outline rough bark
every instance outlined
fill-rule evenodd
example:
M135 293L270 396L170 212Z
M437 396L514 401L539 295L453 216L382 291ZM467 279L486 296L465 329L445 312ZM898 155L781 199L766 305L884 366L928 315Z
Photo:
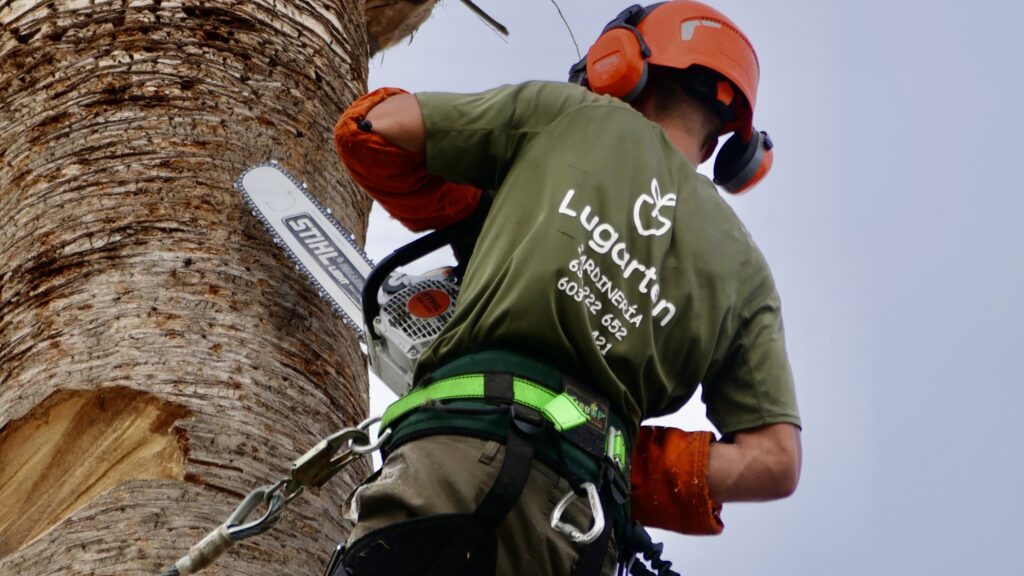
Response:
M231 186L245 166L272 158L303 178L343 224L362 234L369 206L344 175L330 145L331 128L340 110L365 87L367 50L363 6L359 0L72 0L54 1L0 0L0 510L0 574L156 574L224 519L248 490L284 476L289 463L322 436L363 418L367 402L365 367L354 338L283 259ZM295 500L272 534L239 544L210 570L211 574L319 574L329 551L349 528L338 513L344 496L368 471L358 464L318 493Z

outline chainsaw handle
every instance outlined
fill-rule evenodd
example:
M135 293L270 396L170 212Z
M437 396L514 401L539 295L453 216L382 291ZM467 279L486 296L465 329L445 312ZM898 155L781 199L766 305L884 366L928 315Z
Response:
M415 240L397 249L379 262L372 270L366 280L362 294L362 300L366 329L370 337L374 339L380 339L374 328L373 322L380 312L380 304L378 298L378 293L385 280L399 267L406 265L450 244L458 239L464 231L460 223L452 226L434 231Z
M371 271L366 280L361 297L364 320L369 337L376 340L381 338L374 329L373 323L380 313L380 304L378 298L378 292L385 281L398 267L406 265L448 245L453 245L460 240L468 237L472 238L474 244L493 202L493 191L482 191L478 204L470 216L450 226L430 232L397 249L379 262ZM467 253L456 256L468 260L472 250L472 244ZM466 262L460 262L460 266L464 266Z

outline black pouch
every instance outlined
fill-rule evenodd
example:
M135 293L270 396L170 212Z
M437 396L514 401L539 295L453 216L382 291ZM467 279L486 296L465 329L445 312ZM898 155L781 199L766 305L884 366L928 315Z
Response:
M405 521L370 532L352 544L345 552L341 563L329 576L420 576L430 569L438 552L446 548L465 523L470 518L470 514L443 514ZM450 576L481 576L492 575L496 572L497 552L497 537L492 534L482 542L473 557L469 558L461 572Z

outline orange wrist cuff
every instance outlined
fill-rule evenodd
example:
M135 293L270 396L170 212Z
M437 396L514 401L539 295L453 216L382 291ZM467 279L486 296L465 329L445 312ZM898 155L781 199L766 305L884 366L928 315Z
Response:
M689 432L669 427L641 426L632 459L631 478L631 511L634 518L645 526L659 528L690 535L712 535L721 533L724 527L720 517L721 507L711 500L708 485L708 461L713 434L709 432Z
M342 115L334 129L334 140L338 155L355 181L393 216L409 229L415 231L444 227L468 217L479 202L480 190L472 186L452 183L427 172L424 156L397 147L375 132L358 127L373 107L389 97L408 92L395 88L380 88L357 99Z

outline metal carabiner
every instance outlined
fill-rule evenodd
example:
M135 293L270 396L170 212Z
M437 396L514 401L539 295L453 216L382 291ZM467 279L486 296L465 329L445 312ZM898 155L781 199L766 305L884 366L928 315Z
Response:
M575 491L571 490L560 501L552 512L550 524L552 528L568 537L573 542L583 544L589 544L598 538L605 528L605 518L597 488L592 482L585 482L581 487L586 491L594 522L592 528L585 534L579 529L567 523L561 521L561 517L570 504L576 497Z
M346 428L322 440L293 463L290 473L291 480L302 486L321 487L343 468L364 455L352 449L352 445L358 440L369 440L366 431L358 428ZM346 444L349 448L338 453Z
M364 445L357 444L353 439L349 446L352 452L362 455L374 452L380 449L384 442L388 439L392 432L392 428L387 428L381 431L376 441L369 442ZM382 420L382 416L378 416L365 419L356 428L366 433L367 438L371 438L369 432L369 428Z
M178 574L185 575L192 574L211 564L222 554L237 542L268 530L276 523L287 502L287 497L281 489L282 484L260 486L250 492L236 508L227 520L204 537L176 562L171 570L165 571L164 574ZM264 502L267 506L267 512L255 521L247 522L250 515Z
M380 416L362 421L357 427L345 428L323 439L292 463L289 476L272 485L261 486L250 492L236 508L225 522L208 534L164 574L192 574L208 565L236 542L269 530L277 521L287 505L304 492L305 487L321 487L350 463L380 448L393 431L389 428L383 431L373 442L368 428L380 421ZM262 504L267 505L267 511L259 518L249 523L248 519Z
M281 489L283 485L283 481L273 485L267 485L259 487L250 492L224 523L225 529L236 541L267 530L277 521L286 504L290 500ZM267 506L267 511L259 518L251 522L246 522L249 516L264 502Z

